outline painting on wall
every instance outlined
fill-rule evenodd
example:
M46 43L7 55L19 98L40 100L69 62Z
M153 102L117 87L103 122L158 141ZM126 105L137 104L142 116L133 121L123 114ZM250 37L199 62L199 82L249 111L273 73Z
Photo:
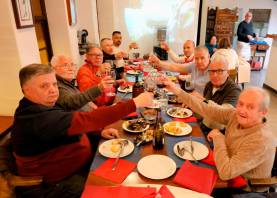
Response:
M68 19L69 25L72 26L76 24L77 23L77 19L76 8L75 0L66 0L67 7Z
M12 0L13 9L16 23L17 28L20 29L29 27L33 27L34 25L33 17L32 12L31 0Z

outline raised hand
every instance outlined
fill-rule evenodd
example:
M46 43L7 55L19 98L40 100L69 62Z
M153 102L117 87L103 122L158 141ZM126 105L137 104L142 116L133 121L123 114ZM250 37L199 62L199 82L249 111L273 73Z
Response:
M163 41L160 43L160 47L166 51L170 51L168 50L170 49L167 43Z
M145 92L141 94L140 95L133 99L137 108L140 107L144 107L151 106L153 102L154 94L150 92Z
M119 136L118 130L113 128L110 128L102 130L101 135L103 137L107 139L109 139L118 138Z

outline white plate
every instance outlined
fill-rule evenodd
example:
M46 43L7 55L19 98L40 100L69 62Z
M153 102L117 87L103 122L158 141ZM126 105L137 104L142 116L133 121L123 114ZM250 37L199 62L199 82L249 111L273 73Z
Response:
M112 139L104 142L99 146L99 153L104 156L110 158L116 158L118 155L120 151L120 144L119 146L118 142L123 140L125 139ZM122 152L120 156L120 157L124 157L130 154L134 149L134 144L129 140L128 139L128 144L125 146L124 147Z
M132 130L128 128L129 122L130 121L124 121L122 124L122 128L127 131L130 132L135 133L139 133L144 131L148 129L149 129L149 124L145 125L147 126L141 130Z
M194 147L193 156L197 159L195 160L199 160L203 159L208 156L209 152L208 148L204 144L194 141L192 141L193 149ZM190 145L190 141L189 140L187 141L182 141L175 144L173 148L174 153L179 157L183 159L192 160L194 160L191 155L190 153L185 151L183 156L179 155L178 151L177 150L177 145L179 145L181 149L182 148L186 148L186 150L191 151Z
M125 73L132 75L136 75L142 73L140 71L130 70L129 70Z
M176 198L182 198L186 197L193 198L212 198L212 197L206 194L197 192L195 191L180 187L173 186L167 185L166 185L167 187L174 196ZM161 188L162 185L160 184L127 184L127 186L140 187L155 187L157 191Z
M175 173L176 169L176 164L172 159L167 156L163 155L149 155L145 157L144 157L138 162L137 167L139 173L148 178L153 179L164 179L169 177Z
M118 87L118 89L116 89L120 92L125 93L131 93L133 91L133 87L132 86L128 86L128 88L122 89L122 87Z
M177 118L186 118L192 116L192 111L188 109L179 107L172 107L174 108L170 108L167 110L167 114L172 117ZM183 115L184 112L187 115ZM175 110L176 110L176 112L172 112Z
M175 136L183 136L188 134L191 133L192 129L192 128L189 124L182 122L177 121L174 121L166 123L163 125L164 131L165 133Z

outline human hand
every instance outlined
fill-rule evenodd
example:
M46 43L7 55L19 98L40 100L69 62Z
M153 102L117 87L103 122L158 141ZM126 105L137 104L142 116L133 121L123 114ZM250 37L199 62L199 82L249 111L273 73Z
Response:
M165 85L167 90L174 93L174 94L178 95L180 94L182 90L181 88L176 86L177 85L168 78L166 76L163 80L163 84Z
M100 83L98 85L99 89L102 91L106 88L108 88L112 86L115 82L113 78L110 76L106 76L102 78Z
M149 60L150 63L154 64L159 65L160 61L160 59L156 56L152 54L153 55L150 55L148 60Z
M212 129L214 130L211 130L207 136L208 141L213 141L214 138L221 135L221 136L225 136L217 129Z
M103 63L99 66L99 70L101 74L105 74L106 72L110 72L111 68L111 67L110 63Z
M101 136L107 139L109 139L118 138L119 136L118 130L113 128L107 128L109 129L105 129L101 131Z
M123 52L119 52L115 54L115 58L118 59L122 59L124 57L124 53Z
M150 92L145 92L141 94L140 95L133 99L135 104L137 108L140 107L142 107L151 106L153 102L154 94Z
M249 35L247 35L247 37L249 40L249 41L253 40L253 36Z
M133 42L129 44L129 49L138 49L139 48L137 43L135 42Z
M98 108L98 106L94 103L93 102L89 102L88 104L92 111L93 110L94 110Z
M163 41L160 43L160 47L166 51L170 51L168 50L170 49L167 43Z

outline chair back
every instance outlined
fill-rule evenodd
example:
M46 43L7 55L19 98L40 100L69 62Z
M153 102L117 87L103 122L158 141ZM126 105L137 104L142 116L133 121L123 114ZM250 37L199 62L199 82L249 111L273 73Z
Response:
M234 82L237 82L238 77L238 73L237 69L230 69L232 70L228 70L229 76Z

